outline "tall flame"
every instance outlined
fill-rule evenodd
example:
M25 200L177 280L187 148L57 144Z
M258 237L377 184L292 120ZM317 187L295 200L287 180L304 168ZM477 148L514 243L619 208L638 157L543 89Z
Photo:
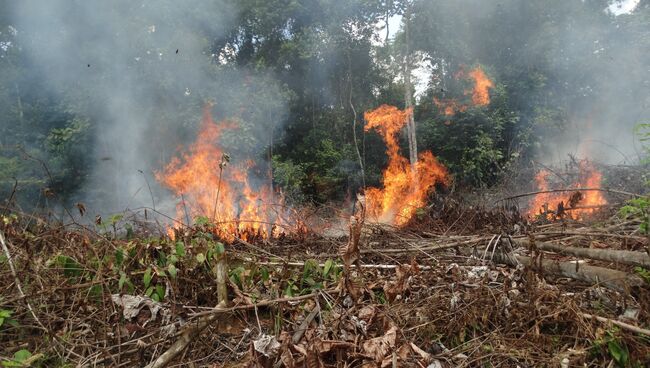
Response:
M473 88L464 91L464 96L471 96L471 103L464 104L454 99L439 99L435 97L433 99L435 105L447 116L452 116L459 112L463 112L472 106L487 106L490 102L489 90L494 88L494 84L487 76L480 66L478 66L466 74L462 69L453 75L455 79L467 78L472 80L473 84Z
M607 202L601 191L588 190L588 191L539 193L533 197L529 204L528 215L533 217L539 215L544 215L549 219L554 219L560 216L565 216L575 219L582 219L587 216L594 213ZM585 160L579 162L580 174L578 180L570 186L573 188L599 188L602 180L602 173L595 168L592 164ZM549 170L543 169L537 174L535 179L537 184L538 190L542 192L551 190L549 180L551 173Z
M369 215L380 221L398 225L402 225L409 221L418 209L425 205L428 193L433 190L436 183L447 183L449 178L446 168L428 151L421 153L413 170L408 159L400 155L398 139L398 134L412 113L412 109L401 110L393 106L383 105L374 110L366 112L364 116L367 122L364 128L365 132L375 128L381 136L387 145L388 165L383 174L383 188L370 188L366 190L366 194Z
M489 89L493 88L494 86L493 82L489 79L481 68L478 67L469 72L469 76L474 80L474 87L471 91L473 104L477 106L484 106L490 103Z
M206 217L216 223L216 235L227 241L231 241L238 237L249 240L258 237L265 238L278 234L282 220L273 204L273 194L268 186L253 186L248 173L254 165L251 160L241 160L237 162L229 163L229 158L219 145L219 140L223 132L237 127L236 122L226 120L215 124L210 113L210 106L206 106L197 139L187 150L171 160L161 172L156 173L156 179L173 191L178 196L177 211L177 219L192 219L199 216Z

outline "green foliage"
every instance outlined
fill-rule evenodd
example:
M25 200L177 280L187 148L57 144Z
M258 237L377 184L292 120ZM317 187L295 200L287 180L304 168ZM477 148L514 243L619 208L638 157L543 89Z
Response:
M304 200L303 191L303 187L307 180L307 175L303 164L295 164L291 159L284 161L277 154L273 158L273 177L274 181L282 190L288 199L297 202Z
M17 321L10 317L13 315L13 311L4 309L0 309L0 328L4 327L2 326L6 324L7 324L11 325L15 327L18 325Z
M635 267L634 270L635 273L641 277L646 281L646 283L650 284L650 270L648 270L642 267Z
M27 367L31 366L35 362L35 358L39 358L34 356L30 351L25 349L21 349L14 353L12 360L3 361L2 364L3 367Z
M640 231L644 234L648 234L648 230L650 229L650 200L647 196L630 200L619 210L619 215L626 219L633 218L637 218L641 220L641 224L639 226Z
M619 367L637 366L637 364L633 364L630 361L629 350L625 344L618 335L618 328L613 328L604 332L606 334L601 338L593 342L592 354L601 354L603 352L613 359Z
M73 278L81 277L84 270L83 266L78 263L74 258L64 255L59 255L54 258L50 263L54 265L63 270L64 277Z

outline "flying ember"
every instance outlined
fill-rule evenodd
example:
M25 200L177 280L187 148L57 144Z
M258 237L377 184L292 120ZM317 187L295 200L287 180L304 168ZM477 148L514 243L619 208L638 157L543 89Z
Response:
M400 225L406 224L415 213L417 209L425 205L427 196L434 188L435 184L439 183L446 184L449 180L447 169L428 151L420 153L416 166L412 168L407 158L403 157L400 153L397 135L405 124L412 111L411 109L401 110L393 106L383 105L374 110L366 112L364 116L367 122L364 128L365 132L374 128L382 137L387 146L388 166L383 173L383 188L370 188L366 190L369 216L377 221Z

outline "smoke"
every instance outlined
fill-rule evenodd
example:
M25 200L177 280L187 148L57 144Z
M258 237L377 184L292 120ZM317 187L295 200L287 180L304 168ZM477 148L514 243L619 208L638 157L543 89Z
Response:
M562 98L564 92L570 102L568 112L569 124L565 136L557 140L557 145L554 149L556 159L566 158L567 154L608 163L636 163L640 157L633 130L635 125L648 118L650 111L650 80L648 75L650 62L646 49L637 33L643 29L633 24L633 14L623 13L615 14L606 9L601 16L607 18L602 22L595 22L587 17L580 19L567 19L558 38L559 44L551 50L552 64L558 83L555 87ZM648 4L644 4L645 9L636 9L636 11L647 11ZM635 8L628 5L627 10L631 11ZM644 27L647 36L648 29Z
M638 144L635 148L634 125L647 121L650 110L650 92L647 15L650 5L647 1L554 0L542 2L524 2L516 0L488 1L469 0L463 1L446 0L433 3L423 3L414 23L421 27L414 36L416 41L435 52L433 56L444 63L450 61L452 65L482 63L490 72L490 76L512 93L510 101L518 105L521 125L529 121L536 130L530 133L538 138L538 159L546 162L564 160L570 154L608 163L633 163L638 161Z
M170 196L155 181L152 174L169 161L179 144L192 141L200 121L202 107L208 100L214 103L215 120L234 117L241 120L241 126L251 138L240 145L235 136L230 147L237 155L258 156L268 142L269 131L284 120L285 108L275 78L262 73L238 69L224 62L232 55L215 46L233 29L238 10L233 6L236 2L221 0L206 2L198 0L121 0L111 1L89 0L28 0L11 2L10 13L21 44L30 62L27 70L38 77L49 93L67 104L72 113L90 122L93 128L94 151L85 153L91 158L92 172L78 198L94 211L113 212L145 205L171 208Z

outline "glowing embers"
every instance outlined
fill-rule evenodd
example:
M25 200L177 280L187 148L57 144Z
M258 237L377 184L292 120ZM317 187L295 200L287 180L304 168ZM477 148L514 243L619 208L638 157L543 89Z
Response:
M425 205L427 196L437 183L447 183L449 178L446 168L428 151L421 153L415 166L411 167L408 159L400 155L397 135L406 122L412 110L401 110L393 106L383 105L376 109L365 113L366 124L363 130L367 131L374 129L381 135L387 147L386 152L388 156L388 166L383 173L383 188L367 188L366 193L368 215L371 219L391 224L400 225L406 224L419 208Z
M600 188L602 179L602 173L595 168L590 162L584 160L579 162L579 172L575 180L567 189L575 188L577 191L571 191L553 192L550 183L554 174L551 171L544 169L538 172L535 178L537 184L537 188L541 193L536 194L529 203L528 215L532 217L540 216L549 220L553 220L563 218L582 219L600 210L607 202L602 191L594 190L578 190L581 189L595 189Z
M443 99L441 100L435 97L433 99L434 103L442 112L446 116L452 116L459 112L463 112L472 106L487 106L490 102L489 90L495 87L493 83L479 66L477 67L466 74L462 69L454 75L454 79L471 79L473 84L473 88L464 91L464 96L471 96L471 101L466 103L462 103L455 99Z
M253 177L249 174L255 165L251 160L232 161L219 145L219 140L224 131L236 128L237 124L232 121L222 121L216 124L212 119L208 105L204 111L199 133L195 142L168 163L161 172L156 173L156 179L174 192L178 198L176 214L178 222L187 223L196 219L207 224L214 224L213 230L217 236L226 241L231 241L237 238L248 240L277 236L283 232L283 226L288 223L283 217L282 195L274 194L269 185L254 184Z

